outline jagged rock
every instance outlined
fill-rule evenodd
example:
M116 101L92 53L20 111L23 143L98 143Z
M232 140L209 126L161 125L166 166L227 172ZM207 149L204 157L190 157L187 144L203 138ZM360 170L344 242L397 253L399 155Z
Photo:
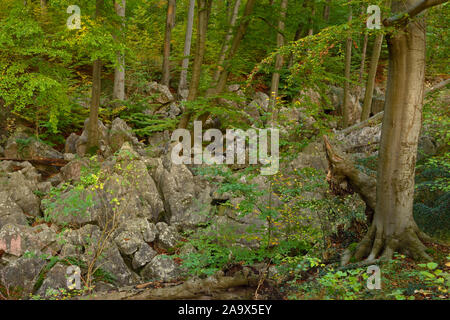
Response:
M64 153L64 155L63 156L65 161L73 161L76 157L76 155L71 153Z
M13 199L12 200L7 192L0 192L0 229L5 225L9 223L17 224L22 225L27 225L27 221L26 217L23 213L22 209L15 203Z
M152 242L155 240L158 233L157 227L153 223L149 223L146 218L137 218L133 219L125 220L122 227L125 231L132 232L138 235L140 239L146 242Z
M350 152L361 152L372 153L376 149L376 145L380 142L381 136L381 123L373 127L369 126L349 132L348 134L338 134L335 140L343 142L343 151Z
M111 151L109 145L109 139L108 128L98 119L99 139L99 149L102 154L106 157L110 155ZM87 118L84 123L84 126L82 134L76 142L76 154L82 157L86 154L87 150L88 132L89 122L89 118Z
M81 175L81 172L83 167L87 167L89 166L89 162L87 159L83 158L84 159L77 159L70 162L62 168L60 172L62 177L65 181L78 181Z
M12 256L20 257L27 251L37 253L54 254L61 249L61 244L57 240L56 231L46 225L39 225L32 227L10 223L3 226L0 230L0 250Z
M122 231L114 240L120 252L125 255L131 255L139 249L142 243L142 239L136 233L127 231Z
M269 101L270 99L268 95L262 92L259 91L254 93L253 99L250 103L249 106L254 106L258 108L258 110L261 110L267 113L269 105Z
M77 147L76 149L77 142L80 137L80 136L74 133L71 133L67 139L66 138L65 148L64 150L65 154L76 154L77 152Z
M52 186L51 182L46 181L38 184L37 187L39 191L40 192L44 194L45 194L51 191Z
M238 84L231 84L227 86L228 93L229 92L236 92L240 89L240 85Z
M131 145L138 146L139 142L135 136L131 128L127 125L125 121L119 118L115 118L111 124L111 128L109 134L109 139L111 150L113 153L119 150L125 142L129 142Z
M208 184L199 177L194 177L190 170L184 165L172 165L169 157L167 161L163 161L158 167L155 173L155 180L164 197L167 210L169 214L169 223L181 229L194 228L200 223L206 222L208 213L211 207L212 198L211 197L211 189Z
M136 270L144 266L150 262L157 254L157 252L151 248L148 244L144 243L141 243L141 245L138 251L134 254L133 258L132 263L133 268Z
M158 234L157 243L160 248L167 250L175 247L175 246L178 242L180 239L180 237L175 227L173 226L169 226L165 223L164 222L160 222L156 224L157 231L158 229Z
M417 161L419 161L427 157L435 155L437 153L438 147L436 141L431 137L424 135L420 136L418 146L418 152Z
M6 158L17 159L36 159L47 158L62 159L63 155L59 152L48 145L37 139L29 136L25 133L21 131L17 132L17 130L8 140L4 152Z
M147 88L150 95L156 95L156 98L154 99L154 103L163 104L165 104L174 101L174 98L168 87L164 85L159 84L156 82L150 82Z
M148 139L149 147L150 147L149 151L151 156L154 157L159 157L167 153L169 149L170 139L169 131L167 130L163 132L156 132L151 135Z
M146 280L156 280L169 281L177 279L181 275L181 271L179 267L173 260L170 256L163 255L159 255L154 257L150 263L145 266L141 272L141 276Z
M32 292L35 283L41 271L46 264L46 260L39 258L30 258L22 257L8 265L0 271L0 283L7 287L12 288L22 288L22 295L25 296Z
M76 230L66 230L64 236L65 239L71 244L77 247L86 247L93 244L95 245L101 237L101 231L99 227L91 224L88 224Z
M56 290L61 289L68 290L67 283L67 266L61 263L57 263L47 274L45 278L37 292L40 297L47 297L51 295L51 290Z
M101 226L105 225L115 214L117 219L122 222L136 217L142 217L156 222L164 212L164 205L154 181L149 174L145 163L140 160L125 160L125 152L123 156L123 161L120 161L122 149L129 143L125 143L119 154L117 163L106 164L99 175L103 178L99 183L102 187L96 188L92 187L84 190L69 188L60 195L59 199L53 199L52 202L43 204L43 211L49 208L48 215L51 220L61 225L70 224L82 225L88 223L97 223ZM130 153L126 153L126 157L130 157Z
M2 190L8 193L11 199L22 209L23 213L33 216L40 216L40 199L33 193L38 190L38 180L40 176L34 168L27 162L28 165L25 165L22 170L10 173L6 173L2 176L0 176L0 185L2 186Z
M126 286L131 284L137 280L135 275L132 274L125 263L117 247L113 244L106 247L102 254L96 262L95 266L100 268L103 270L108 272L114 276L115 280L115 284L118 286Z

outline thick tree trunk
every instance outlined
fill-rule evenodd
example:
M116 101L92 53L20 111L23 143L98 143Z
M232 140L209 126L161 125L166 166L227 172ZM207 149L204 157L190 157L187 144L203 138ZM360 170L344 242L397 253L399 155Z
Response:
M164 85L169 86L170 78L170 54L171 40L172 30L174 26L175 22L175 16L176 0L168 0L168 5L166 21L165 38L164 42L163 59L162 74L162 78L161 83Z
M101 71L102 63L100 59L94 60L93 68L92 91L90 111L89 120L88 130L87 151L90 152L96 151L93 149L97 149L99 145L98 118L99 109L100 105L101 83ZM103 0L96 0L96 17L97 19L100 15L104 4Z
M368 75L363 105L361 117L361 122L369 118L371 110L371 106L375 84L375 81L378 63L381 51L383 39L383 34L379 33L376 37L374 43L373 48L369 70Z
M234 27L235 27L241 3L241 0L236 0L233 9L230 19L229 24L229 28L224 40L223 46L222 46L218 61L218 67L215 72L213 78L215 84L218 80L220 75L221 69L223 69L223 64L230 46L230 42L233 34Z
M349 111L350 97L351 65L352 51L352 39L349 35L346 42L345 61L345 75L344 94L343 111L342 109L343 121L343 127L346 128L349 124L350 109ZM352 20L352 12L350 8L350 13L348 19L349 24Z
M114 80L113 99L121 100L125 100L125 59L124 55L119 52L118 51L117 56L118 65L115 69ZM123 39L124 26L125 22L126 0L119 0L120 2L115 1L115 9L118 16L123 20L119 38Z
M195 8L195 0L190 0L189 4L188 17L185 36L185 41L183 55L184 57L182 63L182 67L178 89L178 93L181 97L186 98L187 96L186 92L188 88L187 83L187 78L189 62L189 58L191 47L192 37L193 31L193 27Z
M198 14L197 40L196 47L196 51L193 66L191 84L190 82L189 93L187 99L189 101L193 101L197 98L199 86L201 75L201 71L206 47L206 43L208 20L208 13L209 9L212 4L212 1L202 0L197 0ZM179 124L178 128L186 128L189 122L192 112L185 112L182 117Z
M368 262L379 257L390 258L396 250L418 259L429 259L421 240L426 239L413 220L413 202L415 167L419 134L421 126L424 91L425 63L425 27L423 18L417 18L387 37L389 52L389 69L386 98L378 163L377 189L375 214L373 222L367 234L360 244L355 254L356 259L367 257ZM394 12L413 6L419 2L415 0L393 2L392 8Z
M275 107L276 99L278 96L279 83L280 79L280 75L279 71L283 64L284 60L282 55L278 54L276 57L275 66L275 70L272 76L271 88L271 92L270 103L273 114L275 111ZM288 0L281 0L280 16L278 26L278 30L282 32L277 32L277 48L281 48L284 44L284 37L282 33L285 27L285 20L288 2Z
M330 9L330 4L331 0L327 0L325 7L324 6L323 17L324 21L327 22L329 21Z

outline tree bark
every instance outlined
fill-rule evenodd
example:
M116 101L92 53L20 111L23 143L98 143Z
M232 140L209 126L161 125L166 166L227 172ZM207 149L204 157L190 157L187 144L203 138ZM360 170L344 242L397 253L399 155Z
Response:
M369 70L368 75L363 105L361 117L361 122L369 118L370 114L374 88L375 86L375 81L378 63L381 51L383 40L383 34L379 33L376 38L374 42L373 48Z
M88 130L87 151L90 153L96 151L95 149L98 149L99 143L98 120L98 116L100 104L101 84L101 69L102 63L100 59L94 60L93 69L92 91L91 102ZM100 16L104 4L103 0L96 0L96 11L95 16L97 20Z
M124 55L119 52L117 54L117 59L118 65L115 69L114 80L113 99L120 100L125 100L125 59ZM115 10L118 16L122 18L122 27L119 32L120 34L119 38L124 39L123 35L125 22L126 0L118 0L122 3L115 1Z
M330 9L330 4L331 0L327 0L326 4L324 8L323 17L324 21L327 22L329 21Z
M172 30L174 26L175 22L175 16L176 0L168 0L168 4L166 20L165 38L164 43L163 57L162 74L162 78L161 83L164 85L169 86L170 80L170 54L171 40Z
M183 93L188 89L187 82L187 78L189 62L189 58L191 47L192 38L193 30L193 25L195 9L195 0L190 0L189 4L188 17L185 36L185 41L183 55L184 57L182 63L182 67L178 89L178 94L184 98L188 97Z
M275 66L275 70L272 76L270 104L272 109L272 113L276 112L275 111L275 105L278 94L280 75L279 71L283 64L284 60L282 55L278 54L276 57ZM288 0L282 0L280 10L280 17L278 23L278 30L283 32L285 27L285 22ZM281 48L284 44L284 38L283 33L277 32L277 48Z
M234 27L235 27L241 3L241 0L236 0L233 9L230 19L229 24L229 28L225 37L224 42L219 55L218 63L218 67L215 72L213 78L215 84L218 81L223 64L230 46L230 42L233 34Z
M350 92L351 70L352 47L352 39L350 35L346 40L345 63L345 78L344 91L343 112L343 128L346 128L349 124L349 116ZM348 20L349 24L352 20L352 9L350 9Z
M189 101L193 101L197 98L199 86L201 75L201 71L206 47L206 43L208 20L208 12L210 7L211 9L212 1L210 0L197 0L198 14L197 40L196 47L196 51L193 66L191 84L190 82L189 93L187 99ZM192 112L189 111L184 113L181 119L178 128L186 128L189 122Z
M424 18L417 18L411 22L407 21L402 25L397 25L397 31L387 36L387 40L389 52L389 66L386 99L380 145L377 176L376 205L373 223L368 232L357 248L354 256L358 260L367 257L366 261L371 261L379 257L390 259L396 250L417 259L431 259L426 253L423 243L427 238L418 228L413 218L413 202L415 169L418 141L421 125L424 91L426 38ZM398 0L392 2L392 11L396 14L400 8L408 10L417 5L420 1L414 0L403 1Z

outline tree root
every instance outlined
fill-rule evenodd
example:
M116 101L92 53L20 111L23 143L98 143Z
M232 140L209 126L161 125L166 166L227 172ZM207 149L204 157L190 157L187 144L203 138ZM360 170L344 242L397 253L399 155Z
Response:
M426 247L422 241L429 241L432 239L419 230L417 226L415 226L405 229L403 233L399 234L394 234L390 236L385 235L382 228L377 228L376 224L372 224L367 233L358 246L353 256L355 260L359 261L365 259L366 262L374 262L378 260L390 260L395 252L399 252L419 261L421 260L430 261L431 257L426 252ZM341 260L341 265L346 265L349 261L351 256L348 252L342 256L346 257Z

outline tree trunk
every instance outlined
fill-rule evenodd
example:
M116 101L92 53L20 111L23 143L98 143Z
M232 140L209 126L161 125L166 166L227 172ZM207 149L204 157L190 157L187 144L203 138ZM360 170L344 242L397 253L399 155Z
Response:
M343 111L342 109L343 119L343 128L346 128L349 124L349 116L350 110L349 106L350 102L350 92L351 70L352 46L352 39L350 35L346 40L345 63L345 75L344 94ZM350 9L348 20L349 24L352 20L352 9Z
M383 34L379 33L376 37L373 48L369 70L368 75L363 105L361 117L361 122L369 118L371 110L371 106L375 84L375 81L378 63L381 51L383 39Z
M188 19L186 28L185 41L183 55L184 57L182 63L182 67L178 89L178 94L184 98L188 97L184 92L188 90L187 83L187 78L189 62L189 58L191 47L192 38L193 30L193 25L195 9L195 0L190 0L189 4Z
M125 59L124 55L119 52L117 54L118 65L115 69L114 80L113 99L121 100L125 100ZM125 22L126 0L120 0L121 3L115 1L115 10L118 16L122 18L122 27L120 31L119 30L120 34L119 38L123 39L124 26Z
M329 21L330 9L330 4L331 0L327 0L326 4L324 8L323 17L324 21L327 22Z
M275 70L272 76L271 89L271 99L270 103L273 113L275 112L275 108L276 98L278 97L278 93L280 76L279 70L280 70L283 64L283 57L280 53L276 57L275 66ZM281 48L284 44L284 37L282 33L285 28L285 20L288 2L288 0L281 0L280 16L278 24L278 30L282 32L277 32L277 48Z
M359 101L363 85L363 81L364 75L365 65L367 50L368 38L368 34L366 33L364 37L362 51L361 63L360 68L358 81L360 85L358 90L358 94L357 101Z
M244 36L246 32L249 22L249 18L253 11L254 6L257 0L248 0L246 4L242 18L235 36L234 36L232 44L222 71L220 74L217 86L211 91L215 94L220 94L225 88L229 74L229 70L227 65L236 53L239 47L240 43Z
M223 46L222 46L218 61L218 67L215 72L213 78L213 79L215 83L218 81L220 74L221 69L223 68L223 64L230 46L230 42L232 37L234 28L236 24L238 14L241 3L241 0L236 0L233 9L230 19L229 24L229 28L224 40Z
M100 59L94 60L93 68L92 91L90 111L89 120L88 130L87 151L90 153L95 152L99 145L98 118L98 114L100 105L101 83L101 68L102 64ZM95 14L96 18L100 17L101 12L104 4L102 0L96 0L96 12Z
M187 99L188 101L192 101L196 99L198 94L199 85L201 76L201 71L206 47L206 43L208 20L208 13L209 9L212 4L212 1L204 0L197 0L198 14L197 40L196 45L196 51L193 66L191 84L190 82L189 93ZM189 122L192 112L185 112L182 117L179 124L179 128L186 128Z
M168 4L166 21L165 38L164 42L163 59L162 74L162 78L161 83L164 85L169 86L170 78L170 54L171 38L172 30L174 26L175 22L175 16L176 0L168 0Z
M426 30L423 18L418 17L413 22L407 22L387 38L389 53L389 67L387 89L378 163L376 205L374 219L369 231L356 250L355 256L358 260L365 257L370 261L380 257L390 259L396 250L417 259L429 259L422 242L427 238L418 228L413 219L413 202L415 169L418 141L421 125L424 90L425 66L425 48ZM395 15L397 9L410 8L419 2L415 0L393 1L392 8Z

